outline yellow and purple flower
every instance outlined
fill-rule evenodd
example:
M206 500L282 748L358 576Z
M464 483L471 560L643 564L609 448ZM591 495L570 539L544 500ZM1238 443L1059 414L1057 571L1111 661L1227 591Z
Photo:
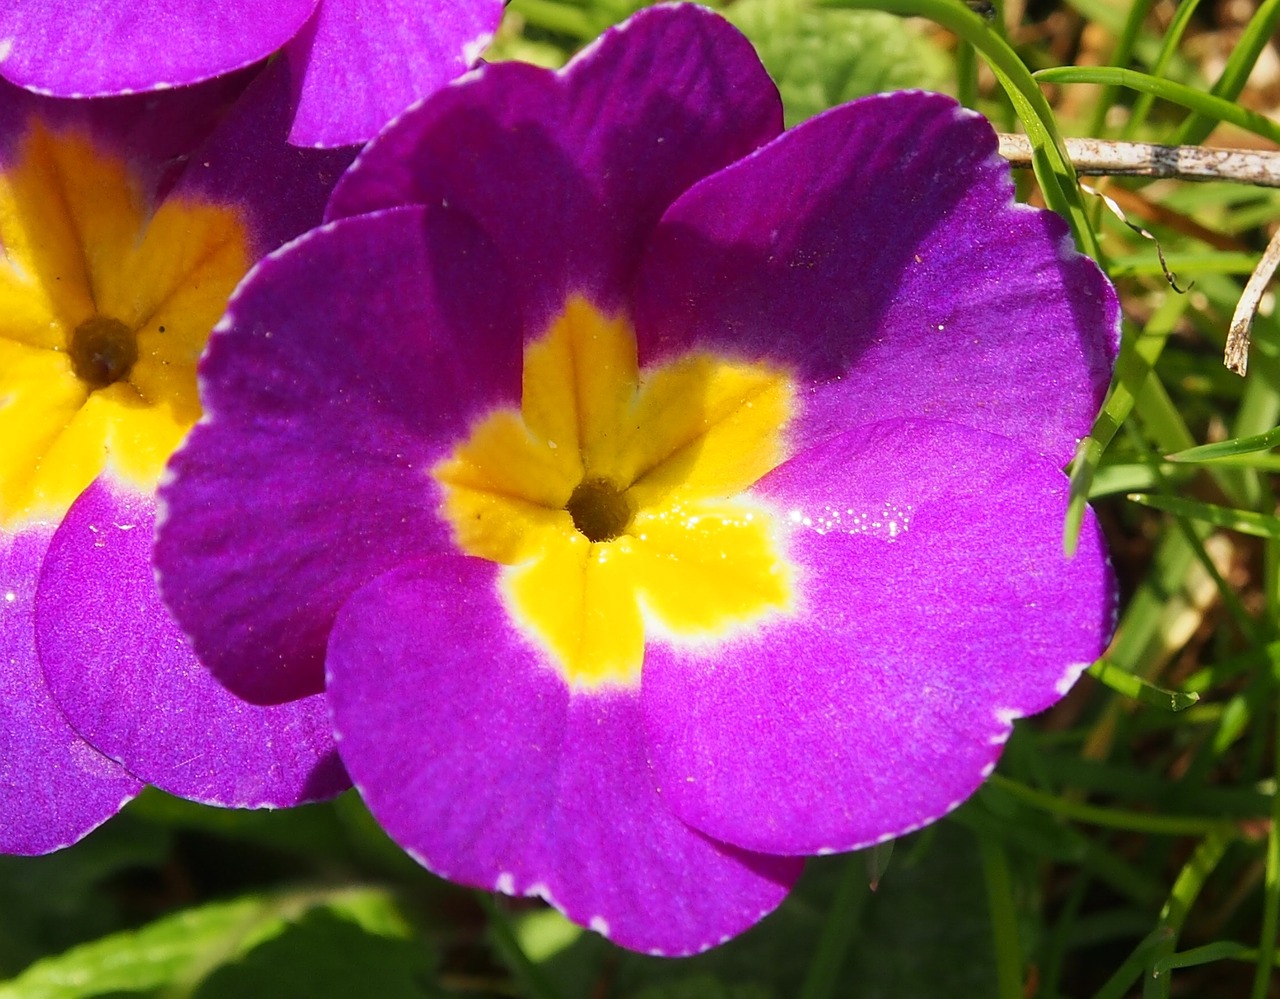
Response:
M233 288L256 259L319 221L328 194L353 154L296 149L285 142L292 102L288 72L282 63L247 84L244 77L164 94L92 101L45 99L0 83L0 440L0 660L8 664L0 677L0 852L34 854L70 844L112 814L148 781L185 797L227 805L285 805L333 794L348 784L335 753L323 696L268 709L247 703L219 686L199 664L158 597L150 558L156 487L166 460L199 415L195 364Z
M1076 557L1061 554L1066 462L1103 396L1117 344L1118 303L1096 265L1076 252L1059 217L1017 205L988 123L939 94L899 93L850 103L784 133L778 95L748 43L720 18L696 7L661 7L636 15L558 73L516 64L486 65L408 113L367 147L330 199L329 223L264 261L235 296L200 368L206 415L171 463L156 551L162 591L209 666L233 690L267 704L328 692L343 760L376 818L419 861L445 877L511 894L538 895L626 947L672 955L705 949L752 925L785 897L806 855L859 848L914 830L960 804L990 772L1015 719L1053 704L1102 648L1113 619L1113 583L1095 523L1087 521Z
M503 0L272 0L266 3L243 0L176 4L169 0L21 0L0 5L0 75L35 92L64 97L106 96L163 89L202 81L251 65L283 47L295 77L296 114L289 133L290 141L305 146L335 146L368 141L384 124L414 101L434 91L472 66L497 29Z

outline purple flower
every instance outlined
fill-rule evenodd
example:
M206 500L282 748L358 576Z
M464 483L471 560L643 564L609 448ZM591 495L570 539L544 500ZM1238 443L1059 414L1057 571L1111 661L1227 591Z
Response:
M1013 720L1053 704L1103 647L1113 616L1113 582L1092 520L1072 560L1060 550L1067 484L1061 470L1101 400L1117 345L1117 299L1095 265L1075 252L1059 217L1017 205L989 125L944 96L905 92L847 104L783 134L777 93L747 42L717 16L693 6L642 12L557 74L514 63L485 66L403 117L367 149L333 194L328 224L266 260L236 294L201 366L206 416L172 461L156 555L163 592L207 663L230 688L267 703L328 691L343 759L375 816L425 866L460 882L544 899L629 948L673 955L701 950L749 927L783 899L807 855L874 844L917 828L960 804L991 771Z
M319 221L325 200L352 153L299 150L284 143L292 104L288 70L282 63L249 83L241 77L165 94L92 101L45 99L0 83L0 441L0 660L8 664L0 676L0 852L34 854L68 845L111 815L147 781L186 797L229 805L285 805L335 793L348 783L335 753L323 696L268 709L247 703L221 687L199 664L158 597L150 557L157 483L166 459L199 415L195 363L232 290L254 260Z
M41 93L66 97L102 96L163 89L209 79L266 58L282 46L295 75L296 111L288 141L306 146L335 146L366 141L409 104L441 87L471 66L494 34L502 12L502 0L226 0L177 4L172 0L13 0L0 6L0 74L18 85Z

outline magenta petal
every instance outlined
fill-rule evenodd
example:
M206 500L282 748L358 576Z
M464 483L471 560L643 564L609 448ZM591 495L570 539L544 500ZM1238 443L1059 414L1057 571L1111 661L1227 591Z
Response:
M256 70L247 70L194 86L161 92L91 100L58 99L34 94L0 79L0 164L12 164L34 120L55 132L77 132L90 138L98 148L125 159L139 184L141 194L149 198L170 185L193 150L207 138L254 77Z
M333 194L328 216L339 217L401 204L446 204L471 214L503 252L532 332L540 331L573 291L585 294L609 311L624 305L646 237L663 212L690 184L730 163L778 135L783 123L778 95L750 44L722 18L691 5L646 10L609 32L559 74L514 63L488 65L409 112L371 144Z
M394 839L441 876L504 893L542 895L575 920L630 948L676 955L702 950L752 925L778 904L800 871L800 861L745 853L707 839L674 818L655 789L646 756L638 697L627 691L571 695L563 681L512 627L497 595L497 566L483 560L450 556L409 564L365 587L344 607L335 624L329 648L329 690L344 760L374 815Z
M336 182L355 157L355 150L304 150L288 144L287 138L294 110L291 75L288 64L282 59L269 64L254 80L205 143L190 158L172 194L236 207L247 223L252 237L254 257L264 255L321 222L326 202Z
M58 96L83 97L151 90L198 82L250 64L273 53L298 31L316 6L316 0L272 0L268 3L227 2L177 3L172 0L21 0L0 6L0 36L6 53L0 63L0 73L18 85Z
M437 513L439 494L429 469L466 434L473 418L493 405L519 402L521 378L521 338L501 267L470 223L447 210L395 209L326 226L262 261L232 299L227 317L214 333L200 371L205 416L170 463L170 481L160 489L163 516L155 554L163 595L204 663L233 691L261 703L281 702L321 691L325 642L333 616L353 590L410 557L453 548L451 531Z
M870 97L832 110L789 131L773 144L691 189L665 216L652 242L637 294L636 315L642 362L699 347L782 361L810 384L803 414L791 429L797 451L826 436L879 419L920 416L953 421L1010 437L1061 465L1071 457L1076 439L1086 434L1107 386L1118 340L1118 306L1114 292L1094 263L1072 250L1064 221L1049 212L1012 204L1012 184L989 124L942 95L908 92Z
M416 100L430 94L470 68L495 33L503 10L502 0L323 0L314 18L286 48L287 56L301 76L297 115L289 140L303 146L338 146L368 141L389 121Z
M1084 667L1101 653L1114 621L1114 585L1095 523L1087 521L1074 559L1061 553L1068 484L1056 467L995 436L933 421L890 421L851 431L791 460L760 481L752 492L775 511L799 581L797 610L749 635L709 648L648 647L642 695L655 775L672 810L708 834L746 848L785 854L857 848L916 829L960 804L990 774L1014 719L1043 709L1062 696Z
M202 667L160 601L151 566L154 500L99 479L76 500L53 537L42 571L37 602L37 630L40 654L50 689L72 723L93 745L147 782L184 798L231 807L282 807L333 796L350 785L336 753L324 694L274 707L253 706L227 691Z
M43 854L74 843L114 814L143 788L138 780L85 742L70 726L47 691L36 654L35 631L36 578L52 534L52 527L35 527L16 534L0 534L0 661L6 665L0 672L0 853Z

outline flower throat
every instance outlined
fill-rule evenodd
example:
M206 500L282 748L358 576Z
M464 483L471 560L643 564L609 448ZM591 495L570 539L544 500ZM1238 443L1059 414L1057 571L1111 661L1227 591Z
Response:
M70 337L68 349L74 374L92 390L104 388L117 382L127 379L139 357L136 332L119 320L108 316L95 315L77 326Z
M544 337L525 345L520 409L498 408L485 415L431 472L444 493L441 511L461 552L499 563L503 601L514 624L539 647L573 688L638 683L647 626L673 641L726 637L791 607L791 571L774 541L772 513L741 494L782 460L782 431L792 411L794 389L789 375L761 364L741 362L705 352L690 352L640 372L635 334L625 318L605 316L581 299L572 299Z

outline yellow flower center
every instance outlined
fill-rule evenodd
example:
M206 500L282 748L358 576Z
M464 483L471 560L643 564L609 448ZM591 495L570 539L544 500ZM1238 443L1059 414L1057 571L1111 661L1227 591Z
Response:
M165 462L200 414L195 378L195 364L232 291L251 263L245 226L232 209L171 197L154 213L139 183L122 160L75 131L55 134L38 121L31 122L14 160L0 176L0 438L0 527L14 529L37 519L59 519L77 496L106 467L141 490L153 490Z
M573 688L634 684L640 675L646 632L669 641L701 641L725 637L791 608L793 574L780 549L771 511L740 495L782 459L782 432L792 410L795 389L784 371L696 351L640 373L634 333L624 319L606 317L575 297L546 335L525 350L521 408L494 410L474 426L469 437L431 471L444 492L443 511L463 552L503 564L502 595L512 620L545 651Z

